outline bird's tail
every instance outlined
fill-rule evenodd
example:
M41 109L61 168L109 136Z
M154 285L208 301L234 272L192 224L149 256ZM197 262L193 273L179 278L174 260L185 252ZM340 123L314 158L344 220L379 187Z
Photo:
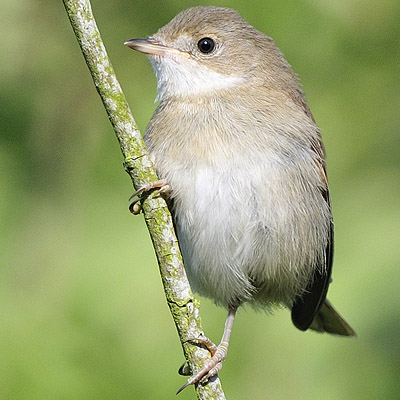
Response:
M355 332L350 326L339 314L333 307L329 301L325 300L310 326L309 328L322 333L325 332L332 334L343 336L356 336Z

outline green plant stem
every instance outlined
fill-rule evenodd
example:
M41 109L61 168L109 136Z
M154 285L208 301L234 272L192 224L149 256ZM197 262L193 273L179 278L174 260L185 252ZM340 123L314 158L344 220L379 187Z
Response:
M99 32L88 0L63 0L68 16L98 92L101 98L120 145L124 160L125 169L130 176L135 189L158 179L153 165L149 157L141 136L107 54ZM185 272L171 216L164 199L160 195L148 197L143 203L143 212L156 254L164 288L166 299L172 314L183 348L185 356L192 370L197 371L209 356L207 351L184 341L189 339L199 337L203 334L199 312L199 303L193 296ZM197 385L196 390L197 398L202 400L215 399L226 399L218 378L206 385Z

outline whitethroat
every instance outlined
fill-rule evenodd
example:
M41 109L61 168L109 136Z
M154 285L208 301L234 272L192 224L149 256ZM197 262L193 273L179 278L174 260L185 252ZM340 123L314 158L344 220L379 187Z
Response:
M161 181L148 187L161 186L169 190L168 198L188 277L193 290L212 299L229 310L222 339L219 346L204 338L195 339L208 347L213 357L181 387L209 379L219 371L227 354L229 340L236 311L243 303L269 310L282 304L290 309L294 326L304 331L308 329L346 336L354 336L355 332L332 307L326 298L331 275L333 251L333 225L325 163L325 154L319 130L307 104L297 77L272 39L250 25L231 9L209 6L192 8L182 12L155 34L145 39L131 39L125 43L128 47L146 54L149 58L157 78L159 104L147 128L145 140Z

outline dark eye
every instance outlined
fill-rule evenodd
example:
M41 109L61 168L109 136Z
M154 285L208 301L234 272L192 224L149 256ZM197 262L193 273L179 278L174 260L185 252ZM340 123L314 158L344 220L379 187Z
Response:
M197 45L199 49L203 54L207 54L211 53L214 49L215 47L215 43L213 39L206 37L201 39L200 39L197 44Z

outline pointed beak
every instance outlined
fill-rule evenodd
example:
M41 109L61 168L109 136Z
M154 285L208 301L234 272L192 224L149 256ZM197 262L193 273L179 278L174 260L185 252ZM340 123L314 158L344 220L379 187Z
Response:
M172 56L177 55L184 56L189 54L180 50L162 45L160 42L150 37L151 38L142 39L144 38L130 39L123 44L132 49L143 53L148 55L157 56Z

